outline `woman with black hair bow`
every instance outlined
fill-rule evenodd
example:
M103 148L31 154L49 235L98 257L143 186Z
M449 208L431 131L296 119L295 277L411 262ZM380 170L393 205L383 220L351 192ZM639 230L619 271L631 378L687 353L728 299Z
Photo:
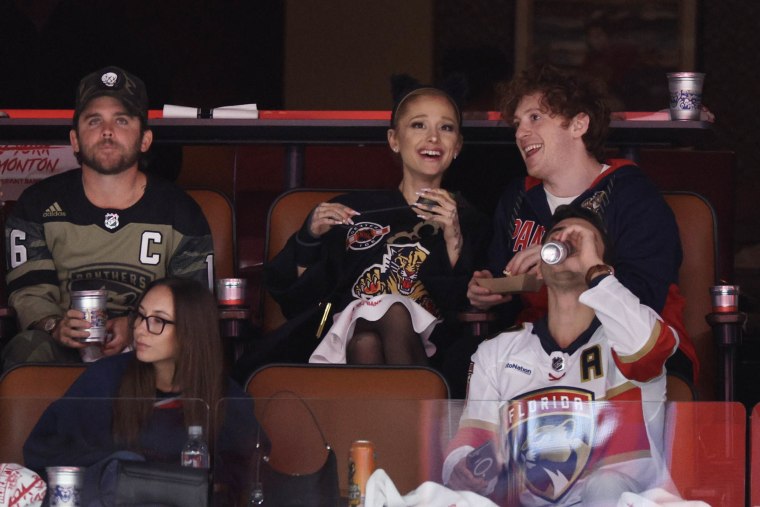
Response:
M432 355L434 364L455 334L450 331L452 313L466 306L466 284L487 235L487 220L461 198L441 188L442 177L463 147L461 111L457 101L441 88L407 82L396 94L387 137L389 146L401 161L403 177L396 190L349 193L320 204L312 211L302 227L265 269L265 285L289 319L309 311L321 302L314 327L301 340L301 348L287 359L324 363L428 365ZM315 333L322 338L318 343L314 338Z

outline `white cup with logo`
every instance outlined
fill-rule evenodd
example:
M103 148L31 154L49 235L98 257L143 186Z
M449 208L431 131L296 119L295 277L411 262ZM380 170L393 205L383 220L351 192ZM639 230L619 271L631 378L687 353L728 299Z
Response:
M83 343L96 344L103 344L106 340L106 326L108 318L107 311L107 291L103 289L98 290L91 290L73 291L71 294L71 308L76 309L84 313L84 319L91 324L89 331L89 336L80 340Z

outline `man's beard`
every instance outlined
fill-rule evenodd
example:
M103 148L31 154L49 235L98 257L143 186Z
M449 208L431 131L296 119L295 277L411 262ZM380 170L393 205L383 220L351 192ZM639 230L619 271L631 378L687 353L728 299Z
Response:
M138 162L141 155L140 147L142 142L138 138L135 143L131 148L123 149L119 157L108 159L108 163L99 161L96 149L101 145L110 143L116 146L122 146L111 140L104 140L100 141L89 150L82 146L79 153L82 165L85 165L100 174L107 175L114 175L122 173L134 166Z
M551 273L547 271L542 272L546 286L551 285L558 292L577 292L578 290L583 291L587 289L584 275L579 273L575 273L568 271L559 271Z

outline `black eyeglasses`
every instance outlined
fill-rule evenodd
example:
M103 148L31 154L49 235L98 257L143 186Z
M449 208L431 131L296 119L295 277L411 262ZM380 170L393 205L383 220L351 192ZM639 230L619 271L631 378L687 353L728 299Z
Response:
M136 310L129 310L129 319L131 327L135 329L145 320L147 331L152 334L159 335L163 332L166 325L169 324L176 324L175 322L158 316L147 316Z

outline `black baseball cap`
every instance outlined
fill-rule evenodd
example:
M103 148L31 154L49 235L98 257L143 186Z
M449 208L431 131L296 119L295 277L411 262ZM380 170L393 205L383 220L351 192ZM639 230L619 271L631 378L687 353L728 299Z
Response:
M77 89L73 123L76 128L78 120L81 113L92 99L103 96L110 96L116 98L122 103L129 113L139 117L143 125L147 127L148 105L148 100L146 88L142 80L136 76L116 66L109 66L87 75L81 80Z

